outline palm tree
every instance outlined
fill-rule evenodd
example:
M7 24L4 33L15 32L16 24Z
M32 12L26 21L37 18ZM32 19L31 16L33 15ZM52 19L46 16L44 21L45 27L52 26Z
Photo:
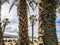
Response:
M36 0L26 0L27 6L28 11L29 9L29 5L32 9L33 11L37 5L37 4ZM18 6L18 0L14 0L11 6L10 5L10 9L9 12L10 12L14 5ZM36 6L34 6L35 3Z
M19 30L19 39L18 39L20 43L20 45L31 45L29 43L28 30L28 25L27 12L27 6L28 8L26 0L21 0L17 0L19 1L18 4L17 12L18 16L19 24L18 26ZM12 4L9 11L11 10L11 9L15 3L16 2L18 1L16 0L12 3ZM29 5L32 7L31 4L33 5L33 1L32 3L33 0L30 1L30 0L27 0L28 1L29 1ZM34 3L35 3L35 2L34 1ZM33 9L34 8L32 8L32 9Z
M37 45L43 45L43 44L46 45L58 45L57 37L56 32L56 25L55 24L56 16L55 12L56 13L57 4L57 0L39 0L38 3L39 15L38 19L39 23L38 26L39 24L38 31L38 38L39 44ZM40 40L41 36L41 32L42 30L42 35L43 43L41 44L40 41L41 43L41 38Z
M4 34L5 29L9 22L9 20L10 19L6 18L0 22L2 23L0 24L3 24L1 28L2 28L2 34ZM3 45L4 45L4 41L3 40Z
M4 2L8 1L6 0L0 0L0 45L3 45L3 35L1 25L1 5L5 3Z
M2 25L3 23L2 28L3 31L2 31L4 35L5 28L8 24L9 23L10 23L8 18L4 18L6 19L2 20Z
M28 25L27 12L27 5L26 0L17 0L19 1L18 4L17 12L18 16L19 23L18 27L19 29L19 39L20 45L31 45L29 43L28 30Z
M33 41L34 31L34 22L37 21L36 16L32 15L29 17L29 18L31 22L32 26L32 45L33 45Z
M2 33L1 22L1 0L0 1L0 45L2 45L3 40L2 36L3 38Z

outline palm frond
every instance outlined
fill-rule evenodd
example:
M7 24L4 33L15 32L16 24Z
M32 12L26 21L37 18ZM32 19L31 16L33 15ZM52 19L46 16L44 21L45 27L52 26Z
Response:
M34 11L37 5L37 1L35 0L27 0L28 4L27 2L28 6L30 6L31 7L33 11ZM34 6L35 3L36 6Z
M59 13L60 13L60 0L57 0L57 7L58 11L55 11Z
M5 2L9 3L9 0L2 0L2 6Z
M31 7L34 12L34 9L37 5L37 1L35 0L25 0L29 3L27 3L28 9L29 11L29 5ZM10 7L9 12L10 12L13 7L14 6L17 1L18 3L18 0L14 0L14 1ZM36 6L34 8L34 3Z
M2 23L2 25L3 23L2 28L4 34L5 29L8 24L9 23L10 23L9 19L7 18L3 19L5 20L1 20L3 21Z
M9 13L15 4L17 2L15 1L17 0L14 0L11 6L10 5Z

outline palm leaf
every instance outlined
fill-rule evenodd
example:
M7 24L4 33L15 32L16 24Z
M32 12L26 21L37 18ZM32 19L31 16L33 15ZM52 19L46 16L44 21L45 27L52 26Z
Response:
M37 4L36 0L27 0L28 4L27 2L28 11L29 9L29 5L31 7L34 12L34 8L37 6L34 7L34 3L36 6ZM10 7L9 12L10 12L13 7L14 6L17 1L18 3L18 0L14 0L14 1ZM17 5L17 4L16 3L16 5Z
M9 4L9 0L2 0L2 5L6 2L8 2Z
M14 0L14 1L10 7L9 11L9 13L15 4L16 0Z

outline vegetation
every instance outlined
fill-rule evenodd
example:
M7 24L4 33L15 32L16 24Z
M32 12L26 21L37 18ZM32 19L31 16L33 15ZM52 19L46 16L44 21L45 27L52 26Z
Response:
M27 15L28 17L27 12L27 5L26 0L19 0L17 11L19 23L18 29L19 27L19 39L20 45L31 45L29 43L28 30L28 22Z
M8 24L9 23L10 23L8 18L4 18L6 19L2 20L2 25L3 23L2 28L3 31L2 31L4 35L5 29L5 28Z
M36 20L37 22L36 16L32 15L29 17L32 27L32 45L33 45L34 42L33 42L34 30L34 24Z
M29 9L30 6L34 12L36 6L38 6L38 10L40 11L38 13L40 14L38 15L39 17L38 17L38 45L58 45L57 35L56 35L56 25L55 25L55 21L56 21L56 9L57 9L57 7L59 7L60 4L60 1L59 0L37 0L38 1L38 3L36 2L36 0L14 0L10 8L9 13L14 5L15 5L15 4L17 5L17 16L18 16L18 20L19 22L18 22L18 36L19 36L18 41L20 43L18 45L30 45L29 35L28 35L28 14L27 13L28 11L27 9ZM7 18L4 19L4 20L3 19L1 24L1 5L4 4L5 2L8 2L9 3L9 0L2 0L0 1L0 45L3 45L3 33L4 33L6 25L9 23L9 19ZM35 21L37 21L36 16L32 15L29 18L32 25L32 44L33 44L33 35L34 35L34 23L35 23ZM60 12L60 9L59 9L59 12ZM17 1L17 4L16 4ZM1 25L2 25L2 28ZM37 11L36 12L37 12ZM2 25L3 24L3 25ZM17 45L17 44L16 45Z
M0 1L0 45L4 44L2 43L3 41L3 37L1 25L1 0Z
M42 37L43 41L42 45L44 44L45 45L58 45L58 42L56 32L56 26L55 28L56 24L55 26L56 14L55 15L56 11L57 5L57 0L48 0L50 1L44 0L39 0L38 3L39 15L39 19L38 17L39 22L39 26L38 30L39 38L38 36L39 45L42 43L40 43L41 39L40 41L41 35L40 36L42 30L43 32L43 36Z
M6 2L8 2L8 0L0 0L0 45L3 45L3 34L1 24L1 5L2 5Z

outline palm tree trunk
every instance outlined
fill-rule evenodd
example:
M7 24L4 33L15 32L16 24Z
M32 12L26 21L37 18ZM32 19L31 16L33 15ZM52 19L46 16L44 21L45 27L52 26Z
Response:
M4 31L2 31L4 35L6 24L7 23L3 24L2 29Z
M33 45L33 41L34 31L34 19L32 22L32 45Z
M3 35L1 25L1 1L3 0L0 0L0 45L3 45Z
M56 16L55 12L56 14L56 8L57 0L39 0L38 3L39 15L39 19L38 17L39 22L38 35L38 37L39 45L42 43L40 43L41 39L40 38L44 39L43 40L42 39L43 43L42 45L44 44L45 45L58 45L57 37L56 32L56 25L55 24ZM40 32L42 31L43 33ZM42 34L42 36L40 35Z
M27 12L27 5L26 0L19 0L18 6L17 10L18 8L17 14L18 12L18 17L19 23L18 27L19 29L19 39L20 45L29 45L29 41L28 32L28 25Z

